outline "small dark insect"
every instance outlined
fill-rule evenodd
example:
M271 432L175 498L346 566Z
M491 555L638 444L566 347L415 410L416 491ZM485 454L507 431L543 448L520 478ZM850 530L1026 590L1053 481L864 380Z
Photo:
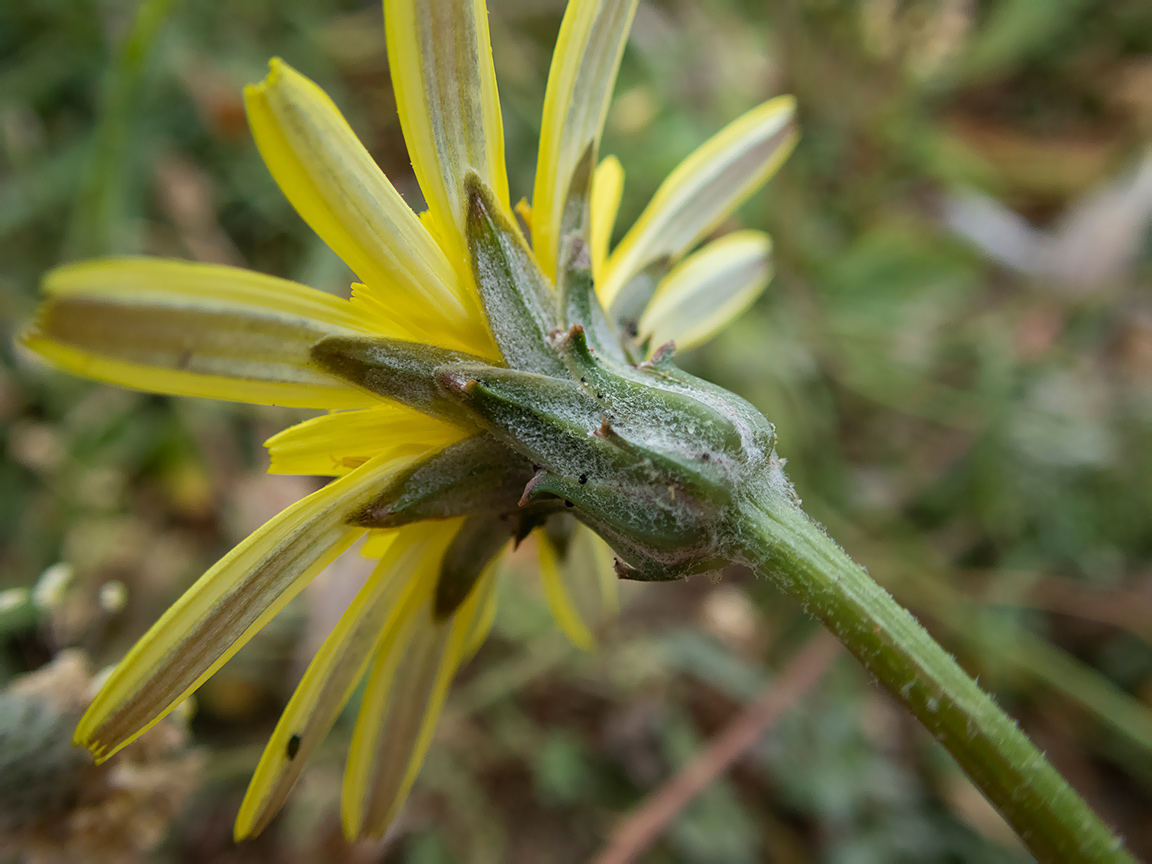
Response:
M711 456L709 455L711 454L706 452L701 454L701 459L704 461L710 461Z
M286 753L289 760L294 759L299 751L301 743L301 737L295 733L289 739L287 743Z
M587 474L581 474L579 477L579 483L582 485L587 483L588 479Z
M580 379L581 383L586 383L586 377L582 376L581 377Z
M597 392L596 394L596 398L598 399L602 399L604 398L602 393Z

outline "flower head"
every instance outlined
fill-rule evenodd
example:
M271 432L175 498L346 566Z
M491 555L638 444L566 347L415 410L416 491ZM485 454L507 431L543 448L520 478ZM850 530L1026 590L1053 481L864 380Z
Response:
M681 373L670 361L673 347L700 344L748 306L768 282L770 242L761 232L742 231L692 249L774 172L795 142L793 101L783 96L751 110L704 144L670 175L617 247L609 249L624 178L618 161L599 157L601 130L637 0L574 0L566 10L548 81L532 205L511 206L486 12L481 0L387 0L386 37L401 126L428 210L417 216L384 176L325 93L282 61L244 95L254 139L275 180L302 217L360 278L347 301L289 281L232 268L152 259L108 259L60 267L45 278L46 302L22 343L65 370L140 390L329 410L268 440L272 471L336 477L261 527L197 581L124 658L81 720L75 738L102 760L134 740L202 684L327 564L357 541L379 564L307 669L257 767L235 827L238 839L261 831L283 803L305 759L328 732L361 679L367 679L344 780L342 818L349 838L383 834L412 787L454 672L485 638L493 616L498 560L507 545L536 530L545 592L559 624L578 645L591 644L587 595L612 603L611 544L620 576L673 579L726 561L718 532L744 479L772 459L772 427L740 399Z

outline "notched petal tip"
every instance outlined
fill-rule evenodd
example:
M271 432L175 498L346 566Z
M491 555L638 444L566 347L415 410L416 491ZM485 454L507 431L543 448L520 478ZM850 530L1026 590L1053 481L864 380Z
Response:
M34 363L47 363L40 346L45 340L43 328L43 317L46 313L47 302L37 308L34 318L26 325L19 330L13 339L13 346L18 356Z
M96 765L102 764L126 746L131 741L126 741L114 748L110 748L92 737L92 730L99 725L88 718L91 712L91 705L79 722L73 736L72 742L73 746L83 748L89 751Z
M80 720L72 738L72 746L83 748L90 752L96 764L100 764L112 755L100 742L91 739L88 721L88 712Z
M246 84L243 89L243 94L246 110L250 115L253 109L253 101L266 98L269 90L278 85L286 64L278 57L273 57L268 60L268 72L264 78L259 81Z

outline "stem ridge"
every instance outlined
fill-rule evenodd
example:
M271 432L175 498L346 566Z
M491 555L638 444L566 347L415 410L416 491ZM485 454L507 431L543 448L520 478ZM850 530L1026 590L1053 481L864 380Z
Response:
M788 497L763 488L741 500L735 534L740 538L739 560L799 600L808 612L821 620L865 667L944 746L982 792L995 805L1039 862L1135 862L1123 843L1050 764L1019 727L929 634L924 628L834 542Z

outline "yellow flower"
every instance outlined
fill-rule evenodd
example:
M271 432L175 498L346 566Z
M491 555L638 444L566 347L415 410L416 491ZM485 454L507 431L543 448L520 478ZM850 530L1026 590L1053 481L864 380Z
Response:
M610 607L615 585L604 541L572 519L554 489L541 504L528 504L536 465L507 449L473 416L449 406L441 391L455 380L431 375L447 362L519 368L558 362L515 334L518 325L485 287L489 264L478 223L486 224L496 259L553 294L564 280L567 257L584 255L622 355L638 361L669 340L687 348L707 340L756 298L769 279L770 240L761 232L743 231L692 249L775 171L795 143L793 100L782 96L753 109L701 146L671 174L615 249L608 249L623 186L623 170L612 156L597 163L600 136L637 0L574 0L566 11L548 80L533 202L516 208L529 230L522 237L509 199L501 119L484 5L480 0L387 0L386 37L402 129L428 210L417 216L383 175L325 93L282 61L244 95L254 139L272 175L301 216L359 277L348 301L278 278L226 267L153 259L107 259L60 267L45 278L46 303L22 343L65 371L153 392L329 410L268 440L272 472L326 475L338 478L273 518L199 579L122 660L79 724L75 738L104 760L154 725L217 670L326 565L358 540L378 565L304 675L260 760L236 822L237 839L258 833L281 807L305 759L327 733L362 678L367 680L344 775L342 814L347 837L380 836L413 786L454 672L483 641L493 618L498 562L506 543L536 529L545 594L560 626L579 646L591 645L588 596Z

